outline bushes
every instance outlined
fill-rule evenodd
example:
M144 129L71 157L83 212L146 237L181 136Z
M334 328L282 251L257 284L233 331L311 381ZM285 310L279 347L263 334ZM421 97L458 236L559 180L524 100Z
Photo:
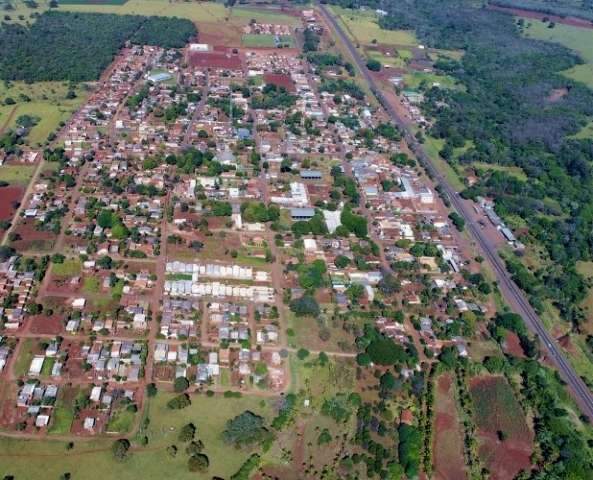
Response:
M189 383L188 379L185 377L177 377L174 382L174 388L175 392L179 393L183 392L188 389L190 384Z
M191 401L189 395L187 394L182 394L172 399L167 403L167 407L174 410L181 409L185 408L191 405Z
M400 424L398 429L399 437L399 443L398 447L399 461L403 467L408 478L414 478L418 476L420 461L420 455L422 447L422 436L418 429L412 426L405 424Z
M378 60L371 58L367 61L366 67L370 70L375 72L379 72L382 67L382 65Z
M116 460L121 461L125 460L128 456L131 445L128 439L122 438L124 439L119 439L115 441L112 445L112 451L113 455Z

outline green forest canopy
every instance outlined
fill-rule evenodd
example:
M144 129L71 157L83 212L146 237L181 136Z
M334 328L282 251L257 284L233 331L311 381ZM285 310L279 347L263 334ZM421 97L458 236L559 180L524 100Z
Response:
M30 28L17 24L1 24L0 29L0 43L2 50L0 57L0 80L20 80L28 82L43 81L88 81L97 80L103 71L113 60L115 56L127 41L138 44L145 44L170 48L181 48L193 36L197 34L194 24L186 19L147 16L47 11Z

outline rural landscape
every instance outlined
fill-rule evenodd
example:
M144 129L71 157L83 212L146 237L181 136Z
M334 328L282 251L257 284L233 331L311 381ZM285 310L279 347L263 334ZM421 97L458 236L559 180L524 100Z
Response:
M217 480L593 480L593 3L588 0L229 0L0 0L0 480L186 479Z

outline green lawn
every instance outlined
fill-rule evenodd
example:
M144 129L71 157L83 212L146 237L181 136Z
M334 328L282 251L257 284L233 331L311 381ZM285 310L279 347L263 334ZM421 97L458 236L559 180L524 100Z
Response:
M347 34L359 44L370 45L374 41L384 44L412 46L417 46L418 42L413 32L402 30L385 30L380 27L377 22L377 16L375 12L370 10L366 11L346 9L332 5L331 10L339 19L346 28Z
M51 425L48 430L50 434L60 435L69 434L71 426L74 419L74 412L71 405L66 405L59 400L53 411Z
M94 294L98 293L101 287L101 283L99 279L94 277L86 277L84 278L83 287L83 291L88 294Z
M11 184L15 184L25 186L28 184L35 170L35 166L31 165L2 165L0 168L0 180L5 181Z
M115 412L110 419L106 428L106 431L109 432L128 433L132 428L134 422L135 414L134 412L129 411L124 407Z
M33 354L32 347L33 349L34 339L28 338L20 341L22 342L20 347L20 351L18 357L15 362L14 367L14 372L16 376L22 376L26 374L29 370L30 365L33 358Z
M554 28L550 28L542 22L533 20L530 26L525 29L525 36L536 39L559 43L579 53L585 63L584 65L579 65L568 70L564 74L569 77L582 82L593 88L593 30L589 29L560 24L556 24Z
M62 263L56 263L52 264L51 271L52 274L59 277L73 277L80 274L82 266L80 260L76 259L67 259Z
M43 366L41 372L41 376L48 377L50 376L54 365L56 361L56 359L52 357L46 357L44 361Z

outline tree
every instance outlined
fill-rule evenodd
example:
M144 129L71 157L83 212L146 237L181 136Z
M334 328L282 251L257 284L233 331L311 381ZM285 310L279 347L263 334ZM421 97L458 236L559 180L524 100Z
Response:
M158 390L155 383L149 383L146 387L147 396L150 397L155 397L158 392Z
M128 456L131 445L128 439L123 438L115 441L112 445L112 452L116 460L121 461L125 460Z
M308 357L310 353L307 349L301 348L297 351L297 357L301 360L303 360Z
M185 377L177 377L174 382L174 388L175 392L179 393L183 392L188 389L190 384L189 383L188 379Z
M351 262L349 258L343 255L339 255L335 258L334 263L337 268L342 269L348 266Z
M237 446L250 445L261 442L265 439L269 437L269 431L265 428L263 417L259 416L248 410L226 422L226 427L223 433L223 438L226 443L230 443Z
M381 64L378 60L371 58L367 61L367 63L366 65L369 70L377 72L381 70L382 65Z
M190 457L188 461L188 468L190 472L203 472L207 470L209 466L209 460L207 455L201 453Z
M196 432L196 428L194 424L193 423L189 423L185 425L181 428L181 429L178 436L179 441L184 442L188 442L194 439L195 434Z
M290 309L298 316L308 316L306 315L317 317L320 313L320 308L317 302L313 297L308 295L305 295L301 297L290 302Z
M192 404L189 395L187 394L182 394L172 399L167 403L167 407L174 410L178 409L182 409L187 407Z

